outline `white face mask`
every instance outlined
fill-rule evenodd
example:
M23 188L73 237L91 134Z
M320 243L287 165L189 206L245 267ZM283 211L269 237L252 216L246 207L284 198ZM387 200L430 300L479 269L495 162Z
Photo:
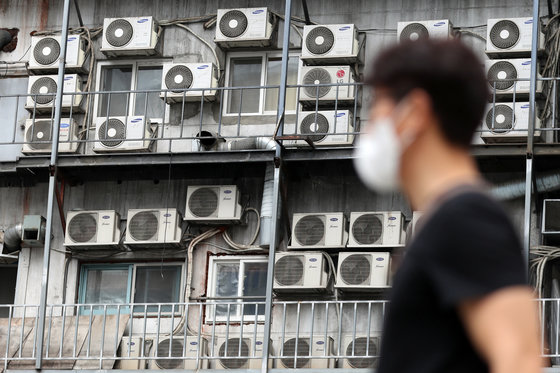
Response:
M401 158L403 151L403 145L397 135L394 121L391 116L374 121L366 126L372 129L371 132L362 134L358 140L354 154L354 166L359 177L366 186L374 191L382 193L394 191L400 188L399 173Z

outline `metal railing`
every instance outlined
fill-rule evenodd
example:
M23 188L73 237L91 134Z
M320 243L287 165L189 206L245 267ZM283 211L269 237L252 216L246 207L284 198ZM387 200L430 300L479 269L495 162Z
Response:
M43 361L45 369L56 367L60 369L136 369L143 368L174 369L223 368L258 369L263 358L262 347L265 342L270 344L269 366L280 368L373 368L378 358L382 324L388 307L388 300L340 301L274 301L271 340L264 342L262 313L265 302L245 301L212 301L191 303L123 304L82 304L48 305L46 318ZM38 305L1 305L0 311L8 316L0 319L0 362L5 369L30 369L34 364L37 339ZM541 323L542 357L560 360L560 299L538 299Z

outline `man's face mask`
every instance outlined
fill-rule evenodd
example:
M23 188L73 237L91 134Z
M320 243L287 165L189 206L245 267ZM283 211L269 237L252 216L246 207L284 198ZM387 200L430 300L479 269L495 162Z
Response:
M383 193L394 191L400 189L400 183L399 174L402 155L406 149L415 139L405 133L399 138L396 130L398 123L396 123L395 118L404 119L405 113L410 108L406 105L407 100L403 99L393 110L392 114L387 117L377 119L367 124L369 132L362 134L358 140L354 154L354 166L358 175L362 181L367 187L376 192Z

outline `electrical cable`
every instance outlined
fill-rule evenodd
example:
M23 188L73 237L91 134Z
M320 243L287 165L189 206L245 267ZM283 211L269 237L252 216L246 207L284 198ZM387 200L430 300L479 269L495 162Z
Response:
M255 231L248 244L239 244L234 241L225 229L222 234L224 239L228 245L235 249L240 250L244 250L255 249L262 250L261 246L255 246L254 243L258 237L260 229L260 214L255 208L249 207L245 209L244 214L249 212L253 212L257 217L257 226L255 229Z

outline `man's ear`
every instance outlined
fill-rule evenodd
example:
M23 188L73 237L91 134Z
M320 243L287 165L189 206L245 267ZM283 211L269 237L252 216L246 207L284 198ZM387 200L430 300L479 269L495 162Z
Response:
M431 97L422 89L415 89L408 94L404 100L402 110L398 110L396 114L395 121L400 124L400 130L410 133L415 133L417 134L426 130L431 120L433 113Z

